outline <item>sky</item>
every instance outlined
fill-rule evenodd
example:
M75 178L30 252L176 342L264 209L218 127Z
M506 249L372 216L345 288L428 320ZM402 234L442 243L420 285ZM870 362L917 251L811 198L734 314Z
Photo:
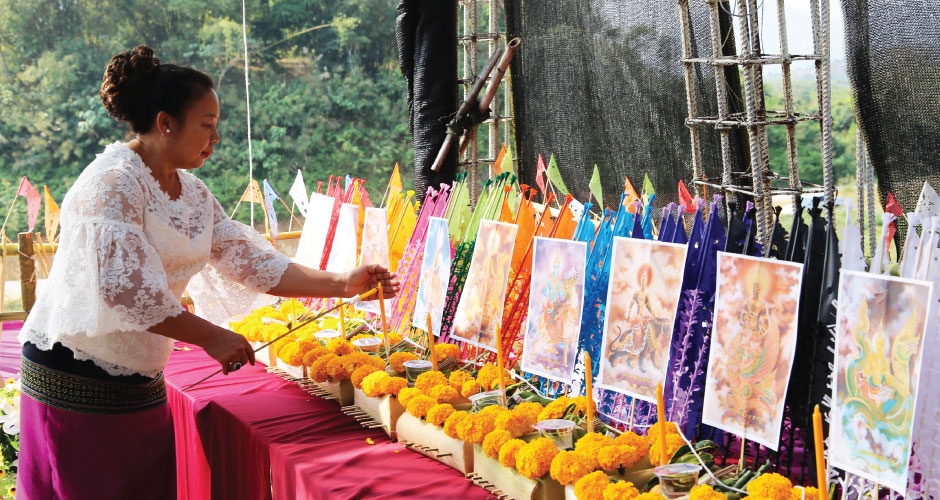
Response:
M791 0L785 4L788 46L790 54L813 54L812 25L810 15L810 2L806 0ZM758 22L761 27L762 51L766 53L780 53L779 39L777 25L777 2L772 0L759 0L758 5L763 14ZM833 61L844 60L845 54L844 23L840 3L836 1L830 1L830 54Z

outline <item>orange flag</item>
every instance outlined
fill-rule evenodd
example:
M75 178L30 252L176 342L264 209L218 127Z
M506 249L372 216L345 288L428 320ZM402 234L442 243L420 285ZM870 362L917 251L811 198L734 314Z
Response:
M241 202L246 202L264 204L264 200L261 189L258 183L255 179L251 179L251 180L240 199Z
M507 153L507 148L504 142L493 164L492 171L494 177L502 172L501 166L504 159Z
M518 210L515 222L518 226L516 243L514 247L513 255L511 263L511 268L514 274L518 271L524 259L527 250L535 232L535 223L537 215L536 211L531 202L531 195L527 197L525 193L529 190L528 186L523 184L521 187L523 194Z
M637 193L632 184L628 176L625 176L625 180L624 193L626 196L623 201L623 205L629 213L636 214L636 207L634 202L640 200L640 198Z
M32 232L37 221L42 198L40 194L32 184L28 180L25 175L21 180L21 182L16 194L18 196L23 196L27 198L28 214L28 230Z
M46 203L45 208L44 220L45 224L47 240L51 243L55 241L59 225L60 215L60 208L54 200L47 186L44 185L44 194Z
M570 194L566 196L566 200L555 223L555 227L553 232L552 237L557 239L570 240L575 232L578 222L570 208L570 202L574 199Z

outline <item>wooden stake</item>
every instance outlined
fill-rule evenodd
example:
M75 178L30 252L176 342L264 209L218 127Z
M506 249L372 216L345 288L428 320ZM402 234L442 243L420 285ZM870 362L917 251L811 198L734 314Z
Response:
M745 458L746 443L746 439L743 437L741 437L741 449L739 458L738 469L739 474L742 472L745 465L746 457Z
M497 347L497 354L498 380L500 392L500 398L503 406L506 406L505 386L504 377L504 355L501 334L501 326L497 326L496 329L495 335Z
M427 320L428 345L432 367L432 371L439 371L438 364L435 347L435 337L433 329L433 323L432 318L430 313L427 313Z
M666 455L667 450L666 443L666 429L667 421L665 415L665 407L663 393L662 383L658 383L656 389L657 405L657 409L659 429L660 453L661 461L660 465L664 465L668 463L669 459Z
M630 411L628 423L629 429L632 433L634 426L634 419L636 404L636 398L631 398Z
M386 361L388 364L388 360L390 353L390 347L387 329L387 323L384 300L384 293L382 284L379 281L378 288L378 297L380 312L382 331L385 344L385 349Z
M592 432L593 428L593 421L594 417L593 408L592 371L592 366L590 354L586 350L584 354L585 364L585 378L586 398L587 402L586 407L586 432Z

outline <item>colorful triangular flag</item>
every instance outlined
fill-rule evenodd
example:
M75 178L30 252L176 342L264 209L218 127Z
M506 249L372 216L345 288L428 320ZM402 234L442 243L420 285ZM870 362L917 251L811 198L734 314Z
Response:
M40 194L32 184L28 180L26 176L23 176L16 195L26 197L28 209L28 223L29 231L32 232L35 226L37 221L42 198Z
M567 188L564 182L555 158L554 154L551 154L547 170L547 176L550 183L563 195L568 195L569 193Z
M547 194L545 183L545 176L547 168L543 158L539 153L537 161L537 168L535 180L542 194L544 198Z
M309 199L301 171L298 170L294 182L289 190L289 194L302 216L307 217L307 208L309 201Z
M595 163L591 179L589 182L589 189L595 200L598 207L602 209L604 205L602 185L598 166Z
M54 242L56 237L60 219L60 208L54 200L47 186L44 186L45 203L45 212L44 219L47 239L50 243Z

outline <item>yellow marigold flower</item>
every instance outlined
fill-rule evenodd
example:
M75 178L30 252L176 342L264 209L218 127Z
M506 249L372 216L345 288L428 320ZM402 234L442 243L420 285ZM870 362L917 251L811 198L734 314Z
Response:
M815 487L810 486L804 487L798 487L796 486L792 488L791 493L790 500L803 500L804 496L804 489L805 491L805 500L817 500L819 497L819 490Z
M289 336L281 339L275 342L269 346L269 350L273 356L278 357L281 349L285 346L292 344L295 341ZM269 341L272 339L268 339L266 335L265 341Z
M350 378L351 374L342 357L332 355L327 367L327 374L331 380L336 381L348 380Z
M609 483L605 488L603 494L603 500L631 500L639 495L639 490L630 482L621 480L614 483Z
M308 312L307 308L299 301L296 299L292 298L284 301L278 306L278 311L286 315L292 315L294 319Z
M363 365L352 372L350 379L353 384L355 388L362 389L362 383L366 376L372 373L381 370L371 365Z
M526 443L520 439L512 439L507 442L500 448L499 455L499 461L504 467L516 468L516 461L518 452Z
M429 409L437 403L437 401L429 396L417 395L410 399L406 407L407 411L417 418L425 418Z
M411 352L393 352L389 357L389 365L394 371L399 372L404 372L405 370L404 362L406 361L418 359L417 355Z
M502 414L511 411L506 408L502 406L498 405L491 405L485 407L479 411L479 414L488 416L494 420L494 423L496 417Z
M570 398L565 396L561 396L547 405L538 415L538 421L562 418L565 410L571 402Z
M458 439L458 433L457 428L460 423L469 416L469 413L465 411L455 411L444 421L443 429L446 435L454 439Z
M362 381L362 389L365 395L369 397L378 397L382 395L379 385L380 380L389 376L385 371L376 371L366 376Z
M487 415L479 413L470 414L457 425L457 437L472 444L481 444L487 435L495 429L494 424L495 419Z
M457 345L449 343L440 343L435 345L435 354L438 361L442 361L448 358L460 359L461 355L461 350Z
M287 343L281 346L280 347L277 352L277 358L285 362L288 362L292 354L298 352L298 347L295 342L291 341L290 343Z
M522 402L513 408L513 412L519 413L525 415L530 418L537 422L538 420L538 416L544 408L542 404L538 402Z
M587 410L587 400L586 396L578 396L570 400L568 404L574 404L575 406L574 412L581 416L586 416ZM594 411L595 416L597 407L595 402L592 399L592 404Z
M420 389L407 387L400 390L397 396L399 403L403 406L407 406L407 405L411 398L421 395L426 395Z
M460 393L464 397L469 397L473 395L477 394L481 392L482 388L479 383L475 380L468 380L462 385Z
M447 379L441 371L427 371L418 375L413 386L420 389L426 393L430 392L431 388L438 385L448 385Z
M463 387L464 383L470 380L474 380L471 374L462 370L458 370L451 373L449 377L449 383L455 390L461 391Z
M650 426L647 432L647 437L651 445L658 442L659 438L659 428L661 424L659 421ZM671 434L678 434L679 430L677 426L674 422L666 422L666 431L667 437Z
M604 500L604 493L610 481L606 473L602 471L596 471L587 475L576 481L574 490L576 497L580 500Z
M341 357L341 358L348 371L352 372L362 366L370 365L372 356L361 352L355 352Z
M431 388L429 395L431 397L442 403L456 403L460 398L460 394L452 387L448 385L438 385Z
M600 448L597 458L599 465L604 470L610 472L620 469L629 469L638 462L644 455L635 447L628 445L611 445Z
M689 500L727 500L727 496L722 493L715 491L709 484L701 484L693 487L690 491Z
M443 426L449 416L456 411L452 405L447 403L440 403L431 407L428 411L426 417L426 421L440 427Z
M639 435L630 431L626 431L614 439L614 444L621 445L627 445L632 446L641 451L644 457L648 452L649 448L649 444L647 437Z
M522 436L528 433L532 430L532 426L537 422L537 414L533 415L531 411L518 411L518 407L512 411L500 412L497 416L495 422L495 428L508 431L514 438Z
M304 354L303 363L306 366L311 366L315 360L324 355L330 353L326 348L321 346L318 346Z
M613 442L613 439L603 434L592 432L586 434L575 442L575 451L583 453L590 459L592 470L599 469L600 465L598 456L601 448L608 446Z
M558 454L558 449L554 441L549 438L538 438L524 445L518 452L516 458L516 469L523 475L531 479L534 479L542 477L549 472L553 458Z
M584 476L592 472L589 457L579 452L562 450L553 458L550 469L550 475L560 483L564 485L572 484Z
M669 433L666 438L666 460L669 460L678 449L686 443L679 434ZM658 444L658 439L654 440L651 440L649 448L649 455L652 463L661 463L662 459L660 455L660 447Z
M389 342L389 345L393 346L403 341L403 337L400 333L394 332L390 332L387 334Z
M326 382L329 378L329 365L331 361L337 358L335 355L327 354L316 359L308 370L308 377L317 382Z
M641 493L632 500L667 500L664 496L658 493L650 492ZM720 499L715 500L727 500L727 497L723 494Z
M383 395L397 395L402 389L407 388L407 380L402 377L396 377L391 376L382 378L379 382L379 388Z
M327 347L330 351L337 355L342 356L350 354L355 350L351 343L342 338L335 338L330 340Z
M292 350L288 359L287 358L287 363L292 366L301 366L303 362L303 355L300 350L300 344L292 344L296 347Z
M322 346L315 339L311 338L303 338L298 340L299 350L302 355L306 355L309 351Z
M492 390L500 385L498 377L499 373L499 368L494 364L485 364L479 371L477 375L477 381L485 391ZM511 376L507 370L503 369L504 382L511 381Z
M482 444L482 450L487 456L494 459L498 459L501 447L507 442L513 438L509 432L504 430L497 429L486 435Z
M790 500L793 485L789 479L777 473L763 473L747 484L746 489L750 497L751 496L769 500Z

